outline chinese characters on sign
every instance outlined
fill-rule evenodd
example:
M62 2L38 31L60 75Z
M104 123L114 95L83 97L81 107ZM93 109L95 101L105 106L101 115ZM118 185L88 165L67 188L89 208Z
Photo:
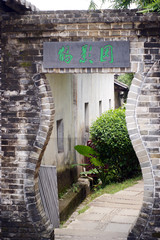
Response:
M107 45L100 49L100 62L104 62L108 60L107 58L111 57L110 58L110 63L113 63L113 52L112 47L111 45ZM89 46L86 44L82 46L81 51L81 59L80 57L79 63L84 63L88 61L92 64L93 64L93 60L90 59L91 55L92 46ZM63 62L63 61L67 63L68 64L70 63L73 57L71 54L67 54L69 53L69 46L64 47L64 45L58 52L59 57L59 61ZM88 58L89 56L89 60Z
M61 49L60 48L58 52L59 58L59 59L62 63L63 61L66 62L68 65L70 63L73 57L73 56L69 54L69 46L67 46L65 47L67 48L63 47Z
M81 51L81 60L80 58L79 63L85 63L88 59L87 60L87 55L88 45L86 44L87 45L83 45ZM92 46L89 47L89 52L91 51L92 50ZM89 61L92 65L93 63L93 62L90 58ZM91 56L91 54L89 53L88 54L89 59Z
M129 67L130 65L129 46L129 42L125 41L117 41L115 42L65 42L59 43L50 42L44 43L44 55L43 62L44 68L78 68L107 67Z
M103 62L107 61L107 58L110 57L110 63L113 63L113 49L111 45L107 45L103 48L101 48L100 61Z

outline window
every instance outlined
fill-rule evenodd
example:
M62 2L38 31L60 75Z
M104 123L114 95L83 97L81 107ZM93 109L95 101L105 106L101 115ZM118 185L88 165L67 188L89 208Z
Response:
M57 143L58 153L60 153L64 152L64 130L63 119L59 119L61 120L57 120Z
M111 109L111 99L109 99L109 109Z
M99 116L101 116L102 112L102 101L99 101Z
M85 103L85 131L88 132L89 132L89 103Z

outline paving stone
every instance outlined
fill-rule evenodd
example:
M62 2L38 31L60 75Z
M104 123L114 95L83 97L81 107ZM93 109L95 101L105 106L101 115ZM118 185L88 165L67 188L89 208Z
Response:
M71 240L69 239L76 240L126 240L129 233L139 214L142 205L143 193L143 184L141 181L133 187L133 194L131 194L132 187L119 192L119 194L115 194L111 195L109 194L105 194L97 198L89 204L89 209L85 212L79 215L74 213L71 217L71 222L69 221L65 228L55 230L55 240ZM134 197L136 194L136 198Z
M119 196L117 195L123 195L136 196L140 194L140 192L138 191L131 191L124 190L124 191L117 192L115 195Z
M106 214L111 212L115 209L110 207L111 208L104 207L106 208L102 207L98 207L92 206L87 210L87 212L93 214L91 213L95 213L104 214L102 213Z
M103 203L105 208L107 206L108 207L117 208L124 209L122 208L127 209L138 209L136 210L140 209L140 208L139 204L132 204L134 205L129 204L125 204L125 205L122 203L118 204L120 203L104 203L106 202ZM95 202L93 206L96 206L97 207L102 205L102 203Z
M136 217L132 216L117 215L113 217L111 221L113 223L132 223L130 224L135 223L133 222L137 219L137 215Z
M131 230L132 224L120 223L109 223L104 231L106 232L110 232L125 233L129 233L130 228Z
M125 198L122 196L123 197L119 196L114 196L113 198L113 196L109 198L110 197L105 197L104 195L104 197L98 200L99 201L94 201L93 200L93 204L97 202L101 202L102 204L105 203L117 203L122 204L120 203L125 204L129 203L132 204L130 203L135 204L139 204L137 203L141 202L142 198L141 198L138 197L134 198L130 196L125 196ZM90 204L91 206L92 204L92 203Z
M136 216L137 217L139 213L139 210L129 209L125 209L121 210L118 214L118 215L122 215L125 216L123 215L132 216Z
M72 237L74 240L78 238L87 240L90 236L93 239L97 239L99 240L104 239L106 240L105 238L108 237L108 239L107 240L111 239L125 238L127 235L126 233L122 232L107 232L95 230L91 231L90 230L86 230L82 231L78 229L72 230L74 229L70 229L66 228L68 229L62 229L59 231L55 230L56 240L59 237L64 237L64 240L68 235L68 237Z
M98 220L102 220L102 218L106 215L104 214L100 214L97 213L93 214L80 214L77 218L77 219L82 221L82 220L86 221L84 220L89 220L93 221Z
M84 221L80 221L76 220L75 221L71 223L68 227L68 228L75 229L75 228L78 229L82 229L87 230L85 229L89 230L94 229L97 227L98 227L98 221L88 221L90 220L86 221L88 220Z

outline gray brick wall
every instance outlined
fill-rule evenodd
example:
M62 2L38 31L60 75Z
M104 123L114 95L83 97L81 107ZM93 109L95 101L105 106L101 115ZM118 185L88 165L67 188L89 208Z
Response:
M1 139L1 90L0 92L0 141ZM1 87L1 60L2 62L1 57L1 39L0 42L0 87ZM0 155L1 153L1 140L0 142ZM1 88L0 88L0 89L1 89Z
M33 239L53 239L52 227L45 215L40 199L38 187L38 172L44 150L49 138L53 124L54 112L54 106L53 101L48 83L45 77L45 73L90 73L98 72L111 73L132 72L136 73L129 94L126 116L129 134L136 152L139 158L144 178L145 188L143 208L135 226L128 239L157 239L159 232L158 228L159 210L158 199L159 201L159 177L158 173L159 163L159 82L159 58L160 40L159 25L160 15L155 13L143 15L138 13L134 10L128 10L124 11L116 10L105 10L103 11L64 11L33 13L26 14L22 16L11 15L3 19L2 26L2 53L3 57L2 68L2 153L2 190L1 188L2 200L2 209L1 213L2 225L2 239L22 239L26 240ZM43 57L43 42L48 41L109 41L130 40L130 55L131 65L129 68L65 69L52 69L44 70L42 65Z

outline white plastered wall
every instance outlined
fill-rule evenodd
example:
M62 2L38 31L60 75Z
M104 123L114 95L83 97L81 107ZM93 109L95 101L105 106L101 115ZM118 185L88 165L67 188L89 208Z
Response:
M81 162L81 158L79 155L75 154L74 147L77 144L85 144L89 137L89 134L85 130L85 103L89 103L89 126L99 115L99 101L103 102L102 103L102 113L110 108L108 107L114 108L114 74L102 74L96 73L94 74L48 74L47 77L50 83L51 88L55 104L55 122L51 137L47 147L44 155L42 164L49 165L56 165L58 171L63 170L67 167L74 162ZM64 127L64 153L58 153L57 144L57 134L56 121L62 119L63 119Z

